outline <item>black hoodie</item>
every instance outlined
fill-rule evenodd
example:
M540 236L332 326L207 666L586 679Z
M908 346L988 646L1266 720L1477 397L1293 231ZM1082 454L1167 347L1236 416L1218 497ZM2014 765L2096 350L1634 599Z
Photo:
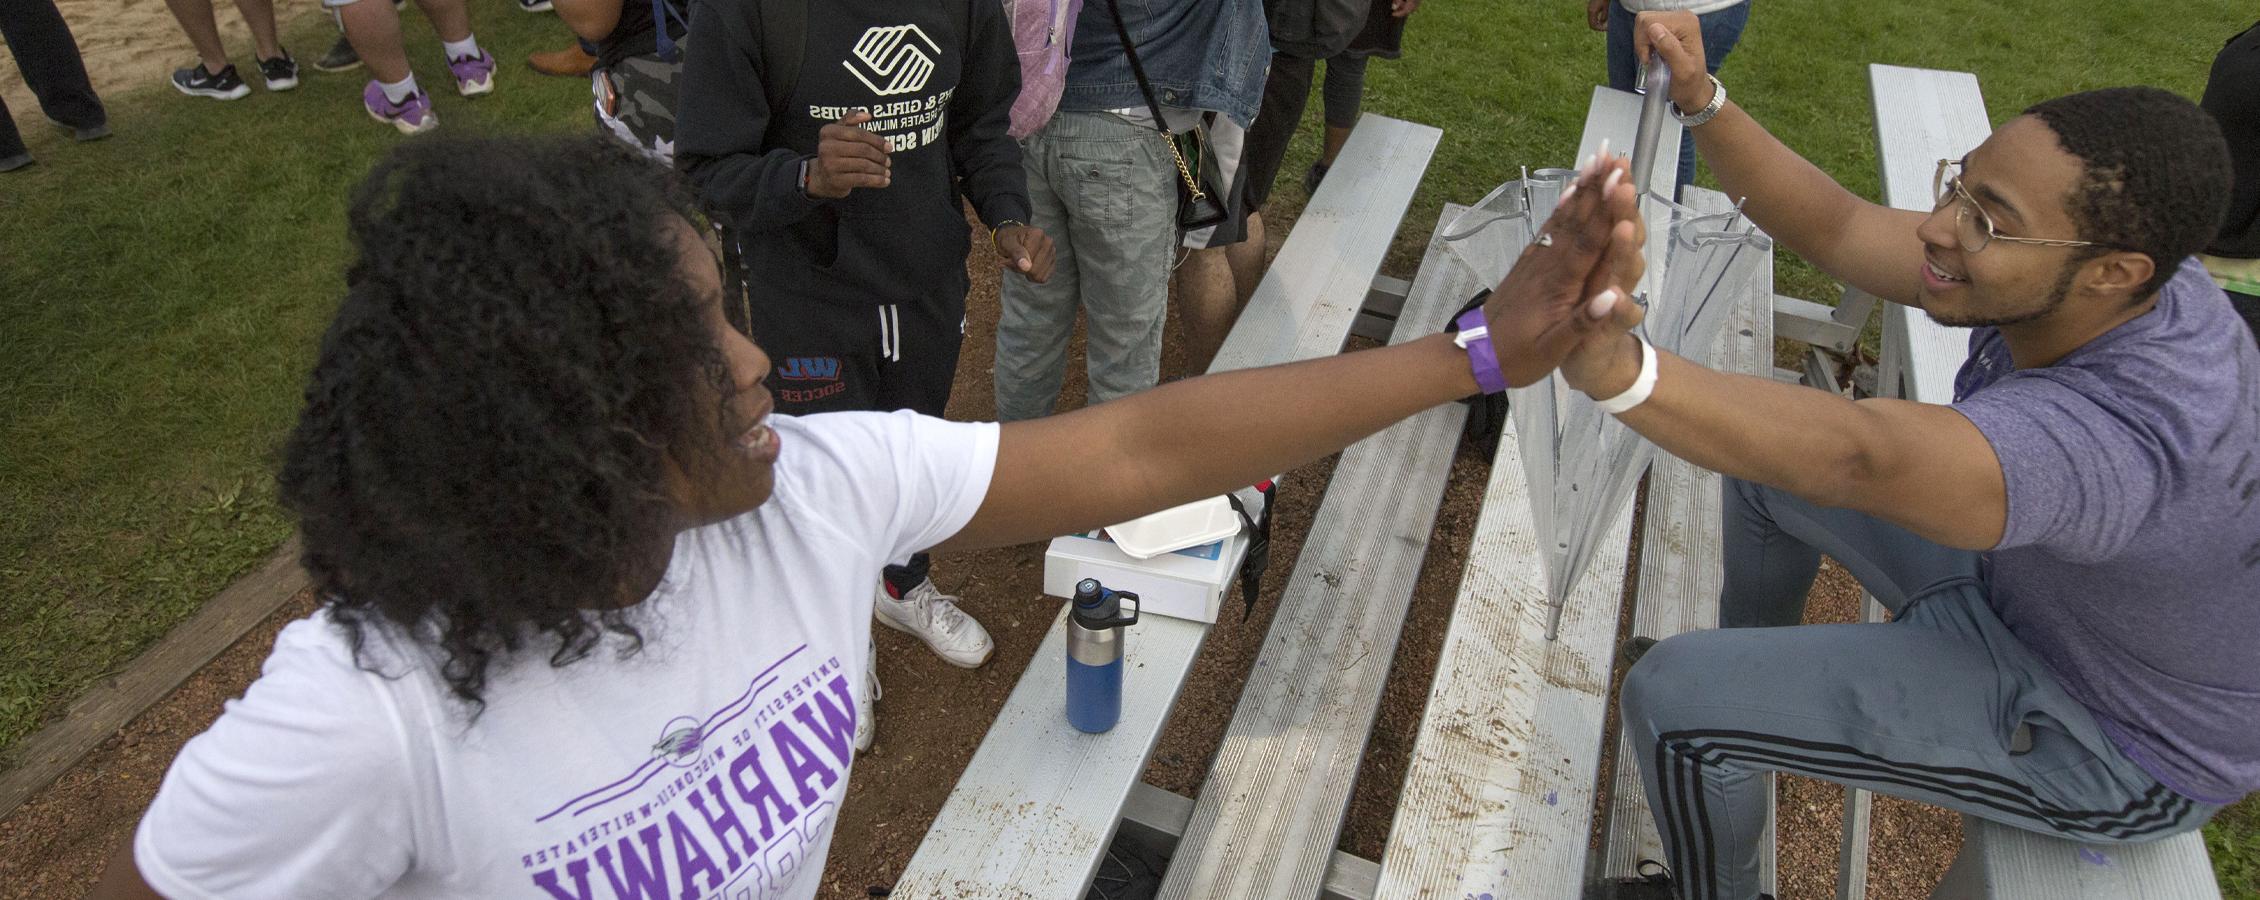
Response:
M695 0L678 109L676 158L709 205L741 240L757 307L766 299L814 299L853 304L916 303L963 309L969 234L960 207L961 189L986 225L1031 218L1019 146L1007 136L1010 108L1020 88L1017 54L997 0L807 0L805 50L792 97L784 110L772 110L763 80L762 0ZM876 118L863 126L892 142L890 187L857 189L838 200L808 198L799 187L801 162L815 153L820 128L861 108ZM969 3L970 9L953 13L944 3ZM966 22L971 36L958 35L958 21Z
M2216 117L2230 148L2234 179L2227 218L2207 252L2219 256L2247 259L2260 257L2260 23L2230 40L2214 61L2201 105Z

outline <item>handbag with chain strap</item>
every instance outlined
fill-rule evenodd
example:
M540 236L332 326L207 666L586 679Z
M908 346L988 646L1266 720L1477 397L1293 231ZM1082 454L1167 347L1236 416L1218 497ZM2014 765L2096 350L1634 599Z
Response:
M1168 146L1177 171L1178 210L1176 220L1179 231L1191 231L1219 224L1228 217L1222 192L1216 186L1221 178L1204 129L1197 125L1178 133L1170 129L1143 68L1120 12L1118 0L1108 0L1108 5L1119 40L1154 121L1154 126Z

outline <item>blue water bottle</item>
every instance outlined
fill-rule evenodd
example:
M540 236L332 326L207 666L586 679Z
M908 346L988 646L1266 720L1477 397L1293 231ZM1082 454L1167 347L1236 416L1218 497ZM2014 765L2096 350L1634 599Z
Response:
M1109 590L1093 578L1078 582L1067 620L1066 687L1065 705L1068 722L1079 731L1096 734L1108 731L1118 722L1121 708L1125 626L1137 622L1137 594ZM1125 599L1131 604L1127 614L1121 610Z

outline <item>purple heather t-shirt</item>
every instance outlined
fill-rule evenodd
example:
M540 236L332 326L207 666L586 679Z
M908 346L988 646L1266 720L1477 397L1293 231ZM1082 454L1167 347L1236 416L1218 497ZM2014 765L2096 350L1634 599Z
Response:
M1999 331L1983 327L1972 334L1970 358L1957 378L1955 406L1983 432L2001 461L2007 489L2007 525L2000 544L1987 554L1991 604L2007 626L2037 654L2131 759L2170 788L2199 801L2224 804L2260 787L2260 353L2226 297L2192 260L2161 291L2155 309L2091 341L2052 366L2016 371Z

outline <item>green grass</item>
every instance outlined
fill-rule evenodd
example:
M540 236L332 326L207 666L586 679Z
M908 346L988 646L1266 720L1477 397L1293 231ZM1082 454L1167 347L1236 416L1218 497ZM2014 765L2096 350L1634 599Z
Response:
M341 286L344 190L399 136L368 121L356 107L364 74L311 75L299 92L222 104L183 98L159 86L110 99L116 139L75 147L19 109L41 166L0 179L0 749L35 729L93 681L118 668L276 545L289 531L272 498L273 454L295 411L302 375ZM1870 61L1976 72L1996 123L2039 100L2088 87L2146 82L2197 96L2214 52L2253 15L2240 0L2167 4L2008 2L1804 3L1759 0L1750 29L1722 72L1736 99L1786 141L1863 196L1878 192L1867 66ZM1410 272L1445 201L1472 202L1519 167L1568 164L1592 86L1603 78L1603 41L1573 2L1437 2L1417 14L1404 58L1371 66L1367 109L1440 126L1445 135L1391 256L1392 269ZM525 52L561 46L565 32L552 16L524 16L498 0L474 0L479 37L504 63L498 93L475 102L440 96L444 131L589 128L585 82L537 77L521 65ZM2260 808L2250 803L2224 814L2207 835L2227 896L2260 896ZM1316 153L1316 99L1275 194L1284 212L1301 203L1300 173ZM1839 288L1786 253L1777 270L1777 291L1826 301ZM446 91L435 40L413 12L406 17L420 78ZM294 28L292 46L309 60L333 37L318 15Z
M366 70L329 76L309 71L299 90L224 103L183 97L161 85L107 98L116 137L76 146L25 108L16 111L40 165L0 180L0 748L29 733L97 678L117 669L277 545L290 530L274 503L271 475L278 446L296 411L303 374L343 285L345 191L400 134L367 119L358 105ZM504 2L474 3L481 41L504 63L496 94L473 101L455 97L436 42L419 15L407 14L411 52L420 80L438 90L442 131L587 128L587 82L539 77L522 66L525 52L563 44L567 35L554 16L525 16ZM303 61L317 56L336 35L318 13L296 22L287 43Z
M2248 800L2222 812L2205 830L2206 841L2223 896L2229 898L2260 898L2260 801Z

